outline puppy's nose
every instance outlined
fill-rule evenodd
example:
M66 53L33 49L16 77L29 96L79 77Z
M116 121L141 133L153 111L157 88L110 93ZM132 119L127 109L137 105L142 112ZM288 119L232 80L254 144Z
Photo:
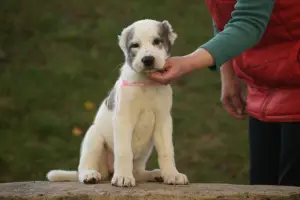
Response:
M152 67L154 63L155 59L154 56L146 56L142 58L142 60L143 64L147 67Z

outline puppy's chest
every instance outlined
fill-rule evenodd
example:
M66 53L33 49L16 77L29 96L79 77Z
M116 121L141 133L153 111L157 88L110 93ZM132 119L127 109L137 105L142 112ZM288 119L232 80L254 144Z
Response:
M156 124L155 117L156 119L155 114L152 110L150 110L144 109L146 110L141 110L134 128L132 138L132 147L134 155L135 158L139 157L139 155L148 150L152 145L153 134L155 127L155 122Z
M148 89L150 88L141 88L138 92L133 100L133 102L136 106L138 112L137 121L134 128L132 138L132 146L134 158L137 158L146 151L148 151L152 145L153 133L155 128L157 107L157 103L160 97L159 92L154 88Z
M153 134L155 130L156 124L156 119L159 114L163 112L168 112L170 106L171 96L170 90L166 87L161 87L157 88L153 87L150 88L146 87L142 87L132 93L131 103L134 108L134 113L137 114L137 120L133 130L132 139L132 147L134 158L138 158L139 156L144 154L149 151L153 144Z
M167 93L163 90L159 88L140 88L138 92L134 95L133 102L135 105L141 109L149 110L151 109L156 110L161 104L166 103L166 97Z

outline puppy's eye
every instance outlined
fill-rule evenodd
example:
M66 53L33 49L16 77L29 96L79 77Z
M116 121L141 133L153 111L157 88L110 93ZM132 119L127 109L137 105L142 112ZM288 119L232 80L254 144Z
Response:
M132 43L130 46L131 50L133 48L139 48L139 44L137 43Z
M158 38L155 38L153 41L153 45L158 45L162 43L162 40Z

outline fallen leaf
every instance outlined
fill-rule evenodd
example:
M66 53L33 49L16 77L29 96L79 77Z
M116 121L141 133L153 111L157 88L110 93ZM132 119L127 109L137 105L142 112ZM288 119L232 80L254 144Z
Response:
M80 136L84 133L83 132L80 128L76 127L74 127L72 131L72 133L76 136Z
M91 101L86 101L84 104L85 109L89 111L95 108L95 103Z

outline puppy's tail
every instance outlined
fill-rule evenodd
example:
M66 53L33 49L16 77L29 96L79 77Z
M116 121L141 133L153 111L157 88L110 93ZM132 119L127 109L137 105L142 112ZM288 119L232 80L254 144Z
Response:
M47 179L52 182L58 182L69 181L73 182L78 181L78 172L76 171L57 170L52 170L47 173Z

